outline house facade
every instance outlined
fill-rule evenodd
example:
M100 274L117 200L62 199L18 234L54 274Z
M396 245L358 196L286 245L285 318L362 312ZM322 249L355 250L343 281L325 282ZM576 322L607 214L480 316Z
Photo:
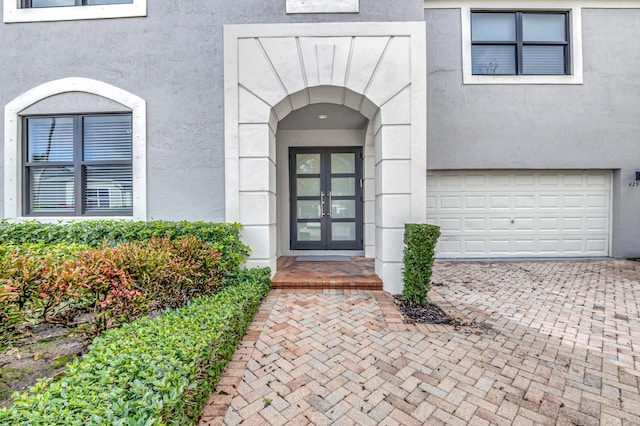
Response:
M353 254L372 258L388 292L400 292L404 223L433 222L443 229L438 251L440 258L545 258L640 257L640 71L640 1L462 1L298 0L222 2L214 1L181 2L134 0L3 0L0 101L4 105L2 215L7 219L70 220L98 218L229 221L243 223L243 238L253 249L248 265L275 267L278 256L302 254Z

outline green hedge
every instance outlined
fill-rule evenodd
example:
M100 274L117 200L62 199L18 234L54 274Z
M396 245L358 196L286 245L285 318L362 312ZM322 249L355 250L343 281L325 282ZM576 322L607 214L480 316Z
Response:
M167 424L182 425L195 424L207 399L257 310L270 285L268 269L255 269L237 272L232 284L212 296L195 299L185 307L167 312L154 320L143 318L106 333L91 344L90 351L81 362L75 361L69 367L62 379L55 383L50 379L44 379L23 395L15 395L16 401L10 408L0 408L0 425L156 425Z
M135 242L146 241L152 238L165 238L174 239L189 236L194 236L214 246L222 255L222 264L225 269L230 270L238 269L243 263L249 252L248 247L241 242L239 231L241 225L200 222L189 222L149 221L92 220L58 223L41 223L36 221L14 222L3 220L0 224L0 244L22 244L26 243L45 244L71 243L96 247L106 244L113 245L125 242Z
M404 255L403 276L404 286L402 296L404 300L415 304L424 305L428 303L428 293L430 286L430 281L435 254L435 249L440 233L440 228L434 225L422 224L405 224L404 245Z

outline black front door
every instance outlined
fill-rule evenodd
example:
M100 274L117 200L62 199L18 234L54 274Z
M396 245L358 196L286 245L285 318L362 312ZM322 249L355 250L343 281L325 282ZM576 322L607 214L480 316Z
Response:
M361 250L363 246L362 150L358 147L352 148L290 148L291 249L326 250Z

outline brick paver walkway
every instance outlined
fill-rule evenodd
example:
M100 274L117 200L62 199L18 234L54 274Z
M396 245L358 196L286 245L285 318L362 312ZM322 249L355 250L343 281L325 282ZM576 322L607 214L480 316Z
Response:
M607 260L580 262L436 263L432 298L447 310L456 309L476 325L455 330L451 327L418 327L400 324L387 296L381 292L338 290L300 293L272 290L203 413L201 425L226 424L315 424L319 425L508 424L626 425L640 424L640 262Z

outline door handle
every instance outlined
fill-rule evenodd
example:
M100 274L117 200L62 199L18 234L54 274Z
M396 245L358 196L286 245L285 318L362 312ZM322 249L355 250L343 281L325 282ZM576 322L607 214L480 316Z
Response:
M324 217L326 215L324 205L325 207L325 203L324 199L325 195L322 191L321 193L321 217Z
M329 199L329 211L328 215L331 219L332 217L332 196L331 192L328 193Z

